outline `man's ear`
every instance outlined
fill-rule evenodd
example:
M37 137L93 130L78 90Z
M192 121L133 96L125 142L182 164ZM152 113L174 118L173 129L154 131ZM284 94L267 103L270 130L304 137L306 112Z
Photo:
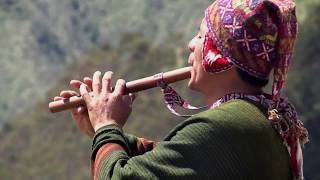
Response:
M203 67L206 72L214 72L216 73L224 71L230 69L233 65L233 63L223 56L220 52L216 47L213 42L213 40L210 35L210 32L209 32L207 33L206 33L202 51L202 63Z

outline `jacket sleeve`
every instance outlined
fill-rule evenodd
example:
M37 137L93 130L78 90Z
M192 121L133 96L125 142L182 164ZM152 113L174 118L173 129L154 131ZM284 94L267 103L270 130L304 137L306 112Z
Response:
M157 143L157 146L142 155L134 156L134 149L128 145L128 141L119 127L111 125L103 128L97 132L93 142L92 165L92 169L93 179L131 179L182 179L195 178L202 171L206 171L201 166L203 160L207 156L206 151L202 151L203 148L209 148L205 146L210 139L209 135L210 129L208 122L204 120L192 120L179 126L169 134L165 140ZM195 155L198 153L202 155ZM206 172L201 173L206 174Z
M140 155L144 154L144 153L152 150L156 145L156 141L150 140L143 138L135 136L131 134L124 134L124 138L127 143L128 146L131 152L131 157Z

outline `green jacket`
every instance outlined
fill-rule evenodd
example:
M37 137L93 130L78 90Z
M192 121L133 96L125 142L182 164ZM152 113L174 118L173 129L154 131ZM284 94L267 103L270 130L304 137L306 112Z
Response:
M286 149L276 132L266 118L266 109L252 102L244 100L232 100L212 109L200 113L184 121L174 128L164 139L155 146L152 142L137 138L133 136L124 135L121 129L113 125L104 127L97 132L93 142L92 165L92 170L94 179L128 179L132 180L137 179L199 179L203 180L207 179L238 180L259 180L286 180L291 179L291 172L289 156ZM144 152L140 153L143 148Z

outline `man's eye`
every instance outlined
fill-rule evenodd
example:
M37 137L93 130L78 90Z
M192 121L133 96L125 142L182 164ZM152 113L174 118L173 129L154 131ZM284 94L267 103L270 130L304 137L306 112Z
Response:
M198 38L201 39L203 37L200 35L198 35Z

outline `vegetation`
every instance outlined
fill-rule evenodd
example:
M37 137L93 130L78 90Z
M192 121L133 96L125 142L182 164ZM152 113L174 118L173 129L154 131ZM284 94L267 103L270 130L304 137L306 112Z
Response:
M48 112L47 105L51 99L45 99L38 104L4 124L0 133L0 140L2 143L0 150L4 160L0 162L1 172L0 170L1 177L8 177L5 179L89 179L90 174L89 169L90 142L89 138L83 136L78 130L73 123L68 112L53 114ZM94 49L91 53L86 55L81 58L80 62L69 66L66 71L67 73L59 80L54 88L47 93L46 97L54 97L60 90L69 88L67 85L70 79L80 79L87 75L91 75L98 68L105 71L110 70L115 70L115 78L123 78L128 80L132 80L158 72L176 68L176 55L173 42L162 48L152 46L149 40L139 35L127 34L124 38L133 37L128 41L122 41L124 49L116 49L106 46L101 49ZM165 135L168 131L182 119L178 119L170 114L166 109L158 89L153 89L140 94L135 102L134 111L129 121L126 126L126 131L141 136L147 137L151 139L159 139ZM180 89L187 84L182 82L175 85ZM14 169L20 172L14 175L8 170ZM182 93L186 96L197 96L187 93L185 89ZM158 115L160 111L162 115L160 119ZM136 47L135 50L131 47Z
M0 86L0 92L10 91L0 98L0 123L9 119L14 114L23 112L28 107L38 102L45 94L64 73L66 67L74 63L78 63L83 55L89 53L93 47L100 47L106 44L116 47L120 47L120 42L125 33L137 33L149 38L152 44L164 44L172 33L183 32L182 38L184 43L195 32L200 21L204 8L210 3L206 1L194 1L187 3L183 0L141 0L137 1L127 0L116 1L112 0L75 0L55 1L43 0L39 1L31 0L20 1L16 0L1 0L0 5L0 32L1 36L0 47L0 83L6 86ZM195 8L199 11L191 11ZM46 82L55 82L49 84Z
M183 0L170 1L166 0L117 1L109 0L94 0L90 1L80 0L70 0L61 2L51 1L30 1L5 0L0 2L0 31L2 35L0 43L0 58L0 91L4 93L0 98L0 152L1 156L0 167L0 178L11 180L20 179L90 179L90 139L82 135L75 126L68 112L54 114L48 113L47 104L61 89L68 89L68 82L72 79L80 79L86 76L91 76L95 70L105 71L110 70L115 71L115 78L122 78L128 81L186 65L187 53L184 47L187 41L196 30L202 16L202 12L193 10L204 9L210 1L191 1L187 3ZM316 15L320 8L320 3L316 0L304 1L297 1L300 21L300 31L295 54L290 71L285 93L296 106L309 131L311 142L305 146L304 166L306 179L315 180L320 178L320 172L316 170L320 165L320 137L317 131L320 127L320 94L320 83L317 83L317 74L320 69L320 65L317 61L317 53L320 49L319 39L320 17ZM135 103L134 110L125 128L127 132L152 139L160 140L170 129L182 120L171 115L165 107L159 88L140 93ZM197 94L189 91L185 88L186 82L174 84L182 95L196 104L201 104Z

